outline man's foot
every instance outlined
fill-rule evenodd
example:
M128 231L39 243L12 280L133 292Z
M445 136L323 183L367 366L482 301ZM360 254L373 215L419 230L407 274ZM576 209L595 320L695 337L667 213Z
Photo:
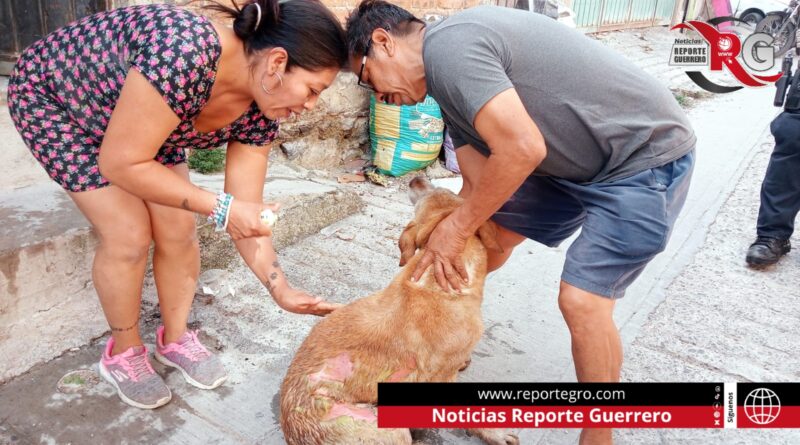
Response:
M789 252L791 248L789 239L782 239L759 236L756 240L750 247L747 253L746 260L749 265L757 267L771 265L777 263L781 256Z
M196 331L186 331L175 343L163 344L164 332L164 327L160 326L157 331L157 348L155 354L156 360L167 366L178 368L188 383L202 389L214 389L223 383L227 378L227 373L218 358L210 353L199 341Z
M169 402L171 398L171 392L162 379L153 369L149 362L146 346L134 346L121 353L112 356L111 352L113 348L114 342L113 337L109 339L99 365L99 371L102 376L117 389L117 393L123 402L135 407L145 409L153 409L161 406Z

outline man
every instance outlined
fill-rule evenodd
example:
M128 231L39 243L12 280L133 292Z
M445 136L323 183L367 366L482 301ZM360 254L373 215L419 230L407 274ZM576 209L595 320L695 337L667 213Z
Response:
M663 250L687 194L693 163L694 134L689 122L669 91L628 61L593 40L546 17L524 11L495 7L480 7L464 11L428 26L405 10L384 1L366 0L347 19L347 34L352 66L360 84L376 91L383 100L397 104L414 104L429 94L439 102L452 135L464 181L465 204L441 222L431 236L413 279L420 279L430 265L440 286L458 288L467 275L460 257L466 238L490 217L501 226L498 239L503 251L490 253L489 270L498 269L525 237L555 247L582 227L582 231L567 252L559 294L559 305L571 334L573 355L578 381L618 382L622 358L621 342L612 315L615 302L655 255ZM611 430L583 430L580 443L611 443Z
M793 233L795 219L800 209L800 109L796 109L797 101L787 101L787 108L771 124L770 129L775 139L775 145L761 189L761 201L757 225L757 238L747 252L746 261L751 267L758 268L774 264L791 249L790 239ZM793 85L793 93L797 95L798 86Z
M757 226L757 238L750 246L746 255L746 263L753 268L762 268L777 263L783 255L787 254L791 249L790 239L794 230L794 222L800 209L800 85L794 81L785 93L784 102L784 111L771 122L770 130L775 139L775 146L762 185ZM797 50L800 50L800 28L796 33Z

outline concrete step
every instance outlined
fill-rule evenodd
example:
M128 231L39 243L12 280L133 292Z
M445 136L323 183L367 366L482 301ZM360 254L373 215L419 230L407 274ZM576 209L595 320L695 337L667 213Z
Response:
M64 191L54 183L49 182L0 193L0 254L0 383L25 372L35 364L55 358L70 348L84 345L109 330L92 285L91 267L97 242L88 222L77 209ZM307 172L282 165L273 165L265 188L264 201L282 203L274 235L276 249L280 250L361 209L364 204L358 194L323 178L310 177ZM239 255L226 233L217 233L198 215L198 233L200 237L203 269L216 268L225 270ZM223 177L191 174L194 183L216 193L223 188Z
M92 235L89 224L62 189L56 183L44 183L1 194L0 200L0 271L0 382L24 372L34 364L60 355L64 350L84 344L91 339L103 334L107 329L100 306L91 284L91 268L96 240Z
M274 230L274 244L277 251L333 223L359 211L363 206L362 200L352 189L341 186L335 182L315 175L307 170L283 164L276 164L271 166L265 186L264 202L281 202L279 217ZM198 216L198 232L202 245L201 262L202 268L228 268L232 260L239 257L227 234L215 232L212 226L205 223L205 216ZM205 189L217 193L224 188L224 175L203 175L192 173L191 178L193 183Z
M8 107L4 105L6 95L3 82L8 78L0 77L0 166L2 166L2 175L0 175L0 193L25 187L39 183L45 183L51 181L47 173L41 167L36 159L32 156L15 127L10 116Z

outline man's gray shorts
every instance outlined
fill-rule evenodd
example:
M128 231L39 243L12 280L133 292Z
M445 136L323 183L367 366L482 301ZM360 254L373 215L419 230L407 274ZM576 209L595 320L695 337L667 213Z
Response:
M694 150L684 156L663 166L646 170L632 176L610 182L582 184L545 176L531 176L491 219L506 228L550 247L556 247L582 226L581 233L567 251L562 280L583 290L610 298L623 298L626 289L639 275L650 260L664 250L677 217L686 199L694 164Z

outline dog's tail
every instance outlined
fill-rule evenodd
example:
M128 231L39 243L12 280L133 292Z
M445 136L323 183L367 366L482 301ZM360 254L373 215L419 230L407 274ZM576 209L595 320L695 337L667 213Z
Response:
M314 445L326 443L323 430L320 422L319 407L315 407L306 383L297 381L288 374L281 387L280 408L280 419L281 427L288 445Z
M368 444L373 445L408 445L412 443L409 429L377 429L377 409L374 405L343 402L337 394L336 388L329 388L324 385L310 385L302 379L291 379L287 377L281 389L281 427L288 445Z

